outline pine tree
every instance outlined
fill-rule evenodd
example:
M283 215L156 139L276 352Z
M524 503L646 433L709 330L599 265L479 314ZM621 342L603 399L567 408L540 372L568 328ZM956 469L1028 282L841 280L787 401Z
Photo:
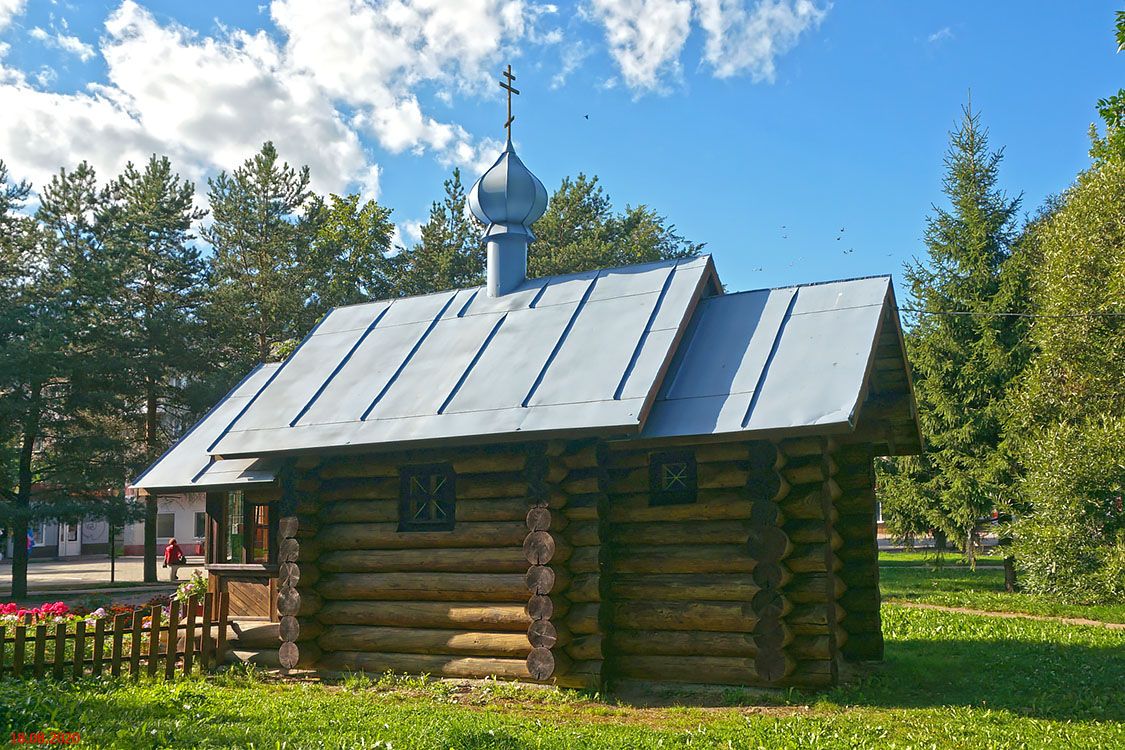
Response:
M192 243L191 225L205 214L194 207L194 185L175 174L167 157L152 156L141 173L130 163L108 189L103 232L108 253L114 255L121 271L116 289L124 413L119 416L127 427L125 437L131 445L127 467L133 476L163 453L189 420L188 385L205 371L207 357L198 314L205 289L205 262ZM157 498L151 495L145 501L144 580L155 582L157 550L156 534Z
M267 141L259 152L230 174L223 172L208 181L213 221L201 234L214 248L210 269L211 283L207 312L208 321L221 346L223 361L232 377L239 377L256 363L276 358L276 347L302 337L314 323L318 311L310 305L312 280L318 277L312 247L322 204L309 188L309 168L295 169L281 160L274 145Z
M397 279L394 289L396 296L410 296L448 289L478 286L484 281L486 252L480 240L484 228L466 211L466 192L461 180L460 169L454 169L452 176L444 182L444 198L432 204L428 221L422 227L420 241L394 258Z
M318 273L312 284L316 299L317 313L322 314L334 306L360 303L389 297L392 293L392 265L389 257L394 227L390 219L391 209L382 206L375 201L363 201L357 193L342 197L332 194L325 207L313 242L314 266Z
M646 206L627 207L624 214L615 214L609 197L598 183L598 177L590 178L580 173L575 179L565 178L551 197L545 215L533 226L537 239L531 246L529 254L529 275L534 277L578 272L697 255L704 245L687 242L664 218Z
M1005 264L1012 252L1019 198L1008 198L997 186L1002 153L989 151L987 133L969 105L958 128L951 133L943 190L950 203L948 208L935 206L924 232L928 255L925 263L916 261L907 267L906 276L914 302L923 312L915 317L906 341L913 372L920 419L928 451L918 459L900 459L881 478L882 502L890 515L901 514L903 525L929 525L964 542L966 555L974 561L974 533L979 521L1004 499L1010 463L1001 448L1007 396L1021 370L1026 352L1017 345L1024 334L1022 318L998 316L1020 302L1005 277Z
M96 514L110 492L119 492L126 478L118 431L105 429L105 416L119 412L119 363L114 355L113 282L119 269L100 241L99 224L103 203L93 169L83 162L73 171L61 170L42 191L34 222L16 220L26 228L5 241L5 301L0 356L0 401L7 433L5 457L14 490L10 491L11 523L17 536L13 566L13 597L26 596L26 547L22 544L30 521L37 517L74 519ZM10 205L22 201L27 192L5 185Z

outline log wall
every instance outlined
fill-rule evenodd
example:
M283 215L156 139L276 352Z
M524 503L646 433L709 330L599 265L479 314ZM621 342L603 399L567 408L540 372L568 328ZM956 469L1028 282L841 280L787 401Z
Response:
M836 480L841 493L835 504L839 514L837 529L843 543L837 554L842 563L839 575L847 589L839 601L840 607L849 614L842 622L848 639L842 646L842 654L851 661L882 660L884 650L880 616L880 597L873 458L872 447L866 443L841 447L834 456L840 470Z
M282 624L292 629L299 652L304 655L306 635L318 669L329 673L353 670L428 673L438 676L502 678L554 682L570 663L562 649L569 635L557 623L567 610L558 592L571 580L561 564L570 549L559 536L567 521L559 512L567 498L558 486L566 472L561 463L564 446L550 452L543 444L424 453L341 456L297 463L301 499L297 538L305 535L317 556L299 564L298 613ZM437 462L450 462L455 472L456 524L452 531L398 531L401 466ZM315 571L309 581L305 569Z
M314 665L325 673L351 670L412 672L455 677L500 677L599 690L610 679L768 686L820 686L836 681L839 653L867 659L878 632L878 591L871 564L844 571L849 559L874 563L874 528L860 525L870 494L870 456L817 437L779 442L758 441L695 446L698 492L693 504L651 506L649 490L650 449L627 443L571 442L299 460L292 469L291 509L282 516L278 605L283 665L290 668ZM452 531L398 532L399 470L406 464L450 461L456 473L456 526Z

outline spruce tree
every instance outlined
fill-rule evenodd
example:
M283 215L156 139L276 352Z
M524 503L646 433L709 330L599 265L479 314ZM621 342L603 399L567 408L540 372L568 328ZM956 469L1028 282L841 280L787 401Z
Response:
M194 185L175 174L167 157L152 156L141 172L131 162L107 190L107 206L103 215L105 246L120 268L116 287L120 360L122 364L122 420L131 449L126 460L131 477L157 458L190 422L190 408L187 398L188 385L206 371L207 356L198 315L205 287L205 262L192 243L192 224L205 214L194 207ZM144 532L144 580L156 581L156 537L157 497L149 496L145 501Z
M229 365L227 381L241 376L254 364L278 358L277 347L302 337L316 320L318 310L308 304L312 296L311 281L317 277L312 247L319 221L321 202L310 189L309 168L296 169L281 160L273 143L266 142L259 152L231 173L223 172L208 181L213 222L201 234L214 248L210 266L211 286L207 308L208 322L219 345L223 365Z
M889 516L902 515L902 526L930 526L962 542L969 560L974 561L974 533L979 521L1006 497L1010 465L1001 445L1008 397L1027 355L1018 345L1023 335L1023 318L1002 316L1018 303L1005 277L1005 264L1012 252L1019 198L1009 198L997 186L1002 153L989 151L987 134L978 115L967 105L958 128L951 133L943 189L950 206L935 206L925 228L926 260L910 263L905 271L910 293L921 313L909 317L908 353L914 374L920 421L927 444L926 454L916 459L900 459L881 478L881 500Z
M397 279L394 289L396 296L408 296L448 289L478 286L484 282L486 250L481 242L482 226L466 211L466 192L461 180L460 169L454 169L452 176L444 182L444 198L432 204L428 220L421 228L420 241L394 258Z

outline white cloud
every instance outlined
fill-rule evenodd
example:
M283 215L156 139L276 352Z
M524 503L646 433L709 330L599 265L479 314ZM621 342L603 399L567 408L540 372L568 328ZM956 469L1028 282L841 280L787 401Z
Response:
M931 44L935 44L953 38L954 34L950 27L946 26L933 33L928 36L927 41Z
M589 0L588 16L604 26L606 40L623 82L636 92L663 92L681 76L681 57L691 31L693 16L705 36L703 59L720 79L748 73L753 80L773 82L776 74L775 59L794 47L802 33L819 25L831 5L818 6L813 0L631 0Z
M588 44L577 40L563 47L561 55L561 67L551 79L550 88L554 91L564 86L571 75L592 52Z
M591 0L591 15L605 26L605 37L612 57L616 63L626 84L633 89L659 91L664 90L666 77L678 78L681 70L679 59L691 27L691 2L687 0Z
M5 29L12 21L16 17L22 14L26 6L26 0L0 0L0 30Z
M819 25L828 12L828 6L819 7L811 0L760 0L748 11L745 0L697 0L700 24L707 36L704 52L704 60L713 67L716 76L724 78L748 72L754 81L774 81L776 75L775 60L795 46L802 33Z
M53 36L42 28L37 26L29 32L30 36L48 46L57 48L79 57L82 62L86 62L95 56L94 48L90 45L81 41L78 37L60 32L56 32ZM63 27L67 26L64 20Z

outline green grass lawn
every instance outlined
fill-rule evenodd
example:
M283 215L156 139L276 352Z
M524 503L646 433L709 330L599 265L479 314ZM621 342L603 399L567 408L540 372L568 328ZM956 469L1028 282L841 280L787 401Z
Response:
M881 566L912 566L923 565L956 566L969 567L958 551L947 551L938 556L932 551L881 551L879 559ZM1003 555L979 555L976 560L977 566L1003 566Z
M340 685L277 682L233 674L175 683L115 681L69 683L0 681L0 731L80 732L85 747L320 747L467 748L866 748L1011 748L1125 747L1125 632L1045 622L923 611L888 605L884 609L887 657L878 671L857 682L820 695L791 692L769 697L729 690L719 707L656 708L621 704L610 698L500 684L469 686L443 682L351 679Z
M1037 615L1082 618L1114 623L1125 623L1125 603L1087 606L1061 604L1040 596L1004 592L1003 568L979 565L975 571L965 566L950 565L932 569L925 566L899 566L886 564L880 559L880 587L885 601L909 601L987 611L1023 613Z

